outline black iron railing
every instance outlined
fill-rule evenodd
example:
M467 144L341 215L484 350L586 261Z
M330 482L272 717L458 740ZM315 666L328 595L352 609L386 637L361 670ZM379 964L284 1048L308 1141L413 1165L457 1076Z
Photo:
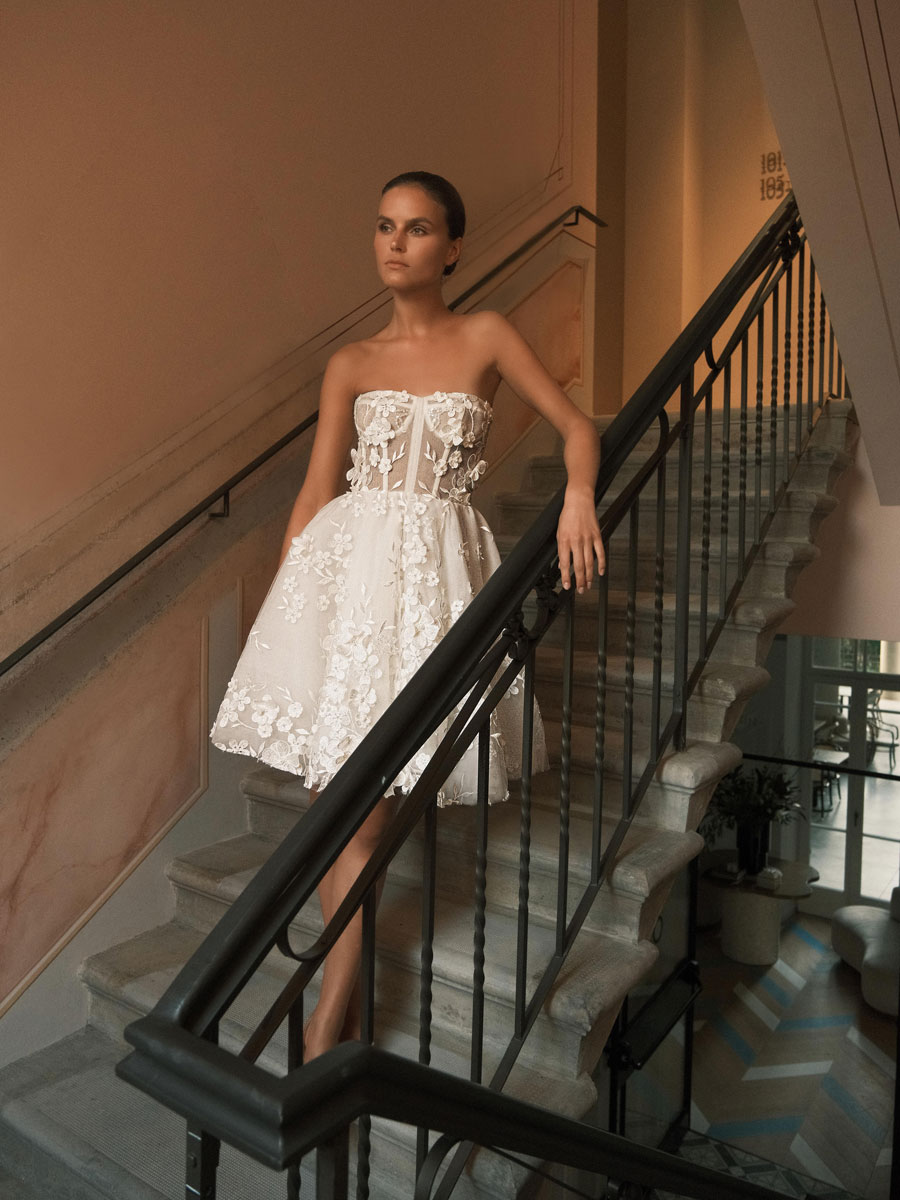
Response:
M315 412L296 425L239 471L198 502L168 527L33 635L0 661L0 677L9 671L98 600L197 519L205 515L216 519L229 516L231 492L284 449L316 424L319 414ZM581 205L574 205L556 217L487 272L448 305L451 310L456 310L494 279L527 254L546 237L559 228L576 226L582 216L597 227L605 227L606 223ZM222 510L218 512L209 511L221 502Z
M376 883L417 829L422 848L418 1065L395 1066L402 1084L388 1115L419 1127L415 1195L449 1197L475 1141L512 1150L523 1146L477 1122L455 1124L446 1111L422 1099L450 1087L430 1066L435 1020L436 900L443 886L436 854L436 791L470 745L477 742L479 770L473 878L471 998L468 1014L469 1082L456 1080L460 1104L481 1113L510 1114L513 1101L498 1096L530 1037L543 1036L548 1018L543 1011L647 791L658 784L662 757L688 744L688 703L782 500L794 466L829 394L842 389L842 369L796 207L789 196L607 431L596 491L610 563L592 602L560 589L555 534L564 494L561 488L389 709L214 929L150 1015L126 1031L135 1051L119 1068L123 1076L188 1119L190 1187L213 1196L217 1138L288 1172L287 1196L298 1196L301 1154L319 1146L321 1197L345 1194L347 1123L358 1116L357 1196L369 1196L371 1117L385 1111L376 1086L385 1058L372 1050L341 1048L302 1068L300 1060L304 994L332 946L359 910L363 920L362 998L364 1041L376 1040ZM485 1008L496 1000L496 967L486 953L486 886L490 833L487 793L491 712L521 672L524 690L516 961L503 964L513 988L505 1031L493 1006L491 1036L485 1037ZM392 780L445 719L450 727L334 918L310 946L296 947L295 918ZM535 792L547 782L533 778L532 753L536 655L553 645L563 674L560 692L540 694L545 713L558 708L558 888L555 913L539 911L531 896ZM215 1043L230 1007L267 956L277 950L295 965L265 1015L235 1054ZM529 1142L533 1155L577 1164L573 1139L589 1136L542 1116L561 1140ZM288 1028L287 1075L277 1080L257 1062L284 1022ZM679 1175L685 1195L737 1196L736 1185ZM595 1166L624 1178L644 1180L642 1153L633 1147L625 1162ZM573 844L573 816L590 806L589 845ZM332 1093L344 1070L357 1089ZM590 703L584 697L585 669L592 677ZM666 1188L672 1190L674 1166L668 1162Z

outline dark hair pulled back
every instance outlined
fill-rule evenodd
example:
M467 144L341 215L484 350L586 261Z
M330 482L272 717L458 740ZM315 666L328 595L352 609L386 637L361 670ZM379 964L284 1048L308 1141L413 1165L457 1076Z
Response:
M465 207L458 191L447 179L439 175L424 171L411 171L400 174L388 181L382 189L382 195L399 186L415 186L420 188L442 207L445 214L450 240L456 240L464 235L466 223ZM457 264L455 262L444 268L443 275L448 276L453 272Z

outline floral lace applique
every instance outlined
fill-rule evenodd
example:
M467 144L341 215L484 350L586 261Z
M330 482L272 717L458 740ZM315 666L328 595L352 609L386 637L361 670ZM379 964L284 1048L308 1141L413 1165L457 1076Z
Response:
M320 788L330 781L403 686L415 674L500 560L491 534L468 497L486 468L482 453L493 413L478 397L444 391L422 398L403 392L369 392L357 398L354 413L359 434L349 478L351 488L321 509L292 544L249 636L211 733L215 745L302 776L307 786ZM519 772L522 679L519 675L489 721L490 801L508 796L507 777ZM477 748L460 761L438 793L438 803L474 802ZM446 725L432 735L386 789L410 790L429 763ZM538 715L535 725L535 770L543 769L543 728Z
M352 490L391 490L404 487L404 475L410 449L416 454L414 490L460 503L469 503L469 495L488 467L482 453L493 416L492 407L476 396L460 393L437 392L427 397L414 396L407 392L369 392L357 398L354 410L359 434L358 446L350 452L352 465L347 475Z

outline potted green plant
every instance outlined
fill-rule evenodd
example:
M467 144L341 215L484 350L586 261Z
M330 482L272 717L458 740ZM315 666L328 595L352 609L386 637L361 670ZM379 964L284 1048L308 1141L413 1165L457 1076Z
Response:
M736 830L738 866L750 875L756 875L766 866L771 821L786 824L805 814L796 799L798 784L781 769L765 768L746 769L740 766L721 779L712 797L708 809L698 829L710 846L726 828Z

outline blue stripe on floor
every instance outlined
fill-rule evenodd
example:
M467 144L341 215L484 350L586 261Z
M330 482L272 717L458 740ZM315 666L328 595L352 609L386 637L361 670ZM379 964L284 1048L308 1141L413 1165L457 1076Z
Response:
M734 1139L772 1134L797 1133L804 1123L805 1118L803 1114L743 1121L725 1122L710 1125L706 1132L706 1136L725 1141L731 1141Z
M790 1005L793 997L788 992L773 981L767 974L760 979L761 986L784 1008Z
M848 1026L853 1024L854 1019L852 1014L837 1014L839 1015L822 1016L803 1018L786 1018L779 1021L778 1032L786 1032L807 1029L819 1029L833 1027Z
M886 1138L887 1129L876 1121L854 1097L832 1077L829 1075L824 1077L822 1084L823 1089L826 1093L853 1121L870 1139L880 1146Z
M801 926L797 925L792 927L790 931L792 933L812 947L822 953L830 951L830 947L815 937Z
M750 1046L737 1032L733 1027L719 1015L712 1020L712 1026L748 1067L752 1064L755 1058L755 1053Z

